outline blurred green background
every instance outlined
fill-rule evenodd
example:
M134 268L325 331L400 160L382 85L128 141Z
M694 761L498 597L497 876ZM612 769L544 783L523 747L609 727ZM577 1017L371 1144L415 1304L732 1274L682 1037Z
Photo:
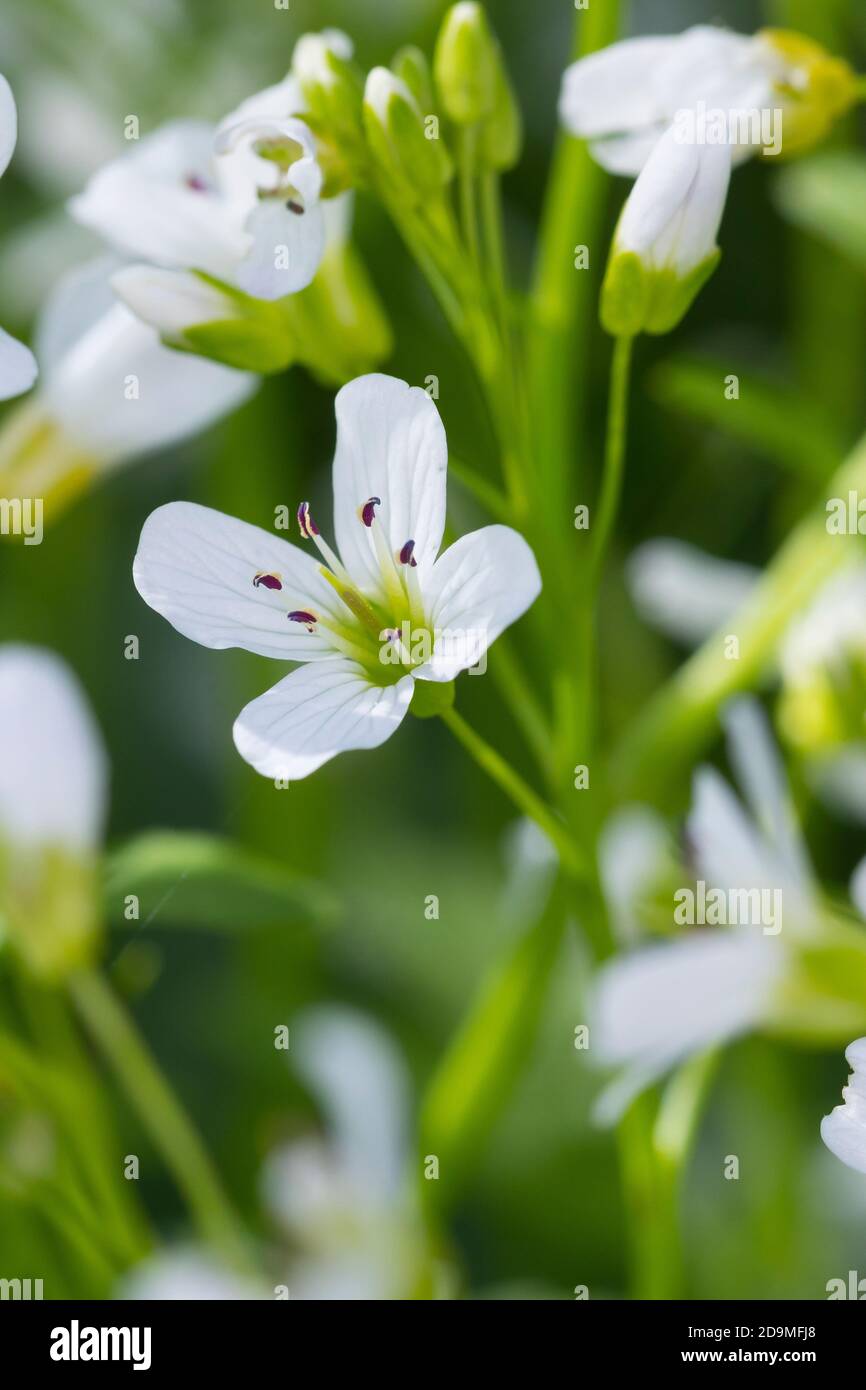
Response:
M42 643L64 654L85 684L108 742L113 767L110 836L113 847L149 828L218 831L319 881L338 903L326 928L237 919L216 934L162 912L130 931L119 894L109 895L109 960L164 1068L194 1115L248 1221L256 1227L260 1163L276 1141L315 1125L315 1109L272 1044L273 1028L313 1001L344 1000L379 1019L399 1043L420 1092L482 977L516 927L506 908L506 831L514 813L435 721L410 720L377 754L346 754L306 781L279 792L239 760L229 735L237 710L276 679L276 665L240 652L210 652L183 640L136 596L129 573L140 527L152 508L174 498L193 499L270 527L275 506L309 497L328 516L334 396L297 369L267 382L245 408L200 438L123 470L81 500L38 547L0 549L0 638ZM813 412L840 450L864 427L865 264L791 224L777 207L778 170L749 164L734 178L722 233L724 263L674 338L639 347L626 492L616 542L618 561L649 536L680 536L717 555L763 564L816 491L817 475L680 408L675 364L706 360L767 381ZM7 0L0 22L0 54L19 104L20 142L0 195L0 299L5 327L26 337L41 299L63 270L92 254L96 244L64 215L63 204L99 162L119 148L124 115L138 113L144 130L171 116L219 117L246 95L283 76L296 36L329 25L348 31L364 66L387 61L404 42L429 49L445 6L428 0L294 0L286 13L267 0L131 0L121 7L89 0ZM696 1298L823 1298L826 1281L862 1264L866 1187L821 1148L817 1126L842 1083L841 1060L749 1039L726 1052L687 1180L688 1292ZM583 1016L584 964L576 939L567 939L538 1039L526 1039L526 1070L454 1213L453 1235L474 1295L564 1297L586 1283L593 1297L622 1296L627 1284L614 1140L590 1127L588 1112L599 1083L572 1042ZM385 369L416 383L439 376L441 409L453 451L492 473L494 453L472 380L430 296L380 209L359 198L355 234L394 323L396 349ZM525 156L506 184L510 264L518 285L526 285L556 123L555 100L575 17L570 0L495 0L488 7L506 52L527 125ZM666 32L717 20L747 33L769 23L798 28L866 68L866 7L857 0L637 0L630 15L633 32ZM625 725L682 655L637 619L621 579L612 578L602 606L603 720L609 730ZM31 1208L0 1195L0 1269L43 1275L55 1296L87 1295L89 1286L73 1254ZM184 1212L137 1122L117 1098L122 1151L142 1154L141 1196L167 1239L183 1233ZM809 844L824 881L841 889L863 849L863 832L822 809L808 813ZM536 774L490 682L463 680L460 706L530 779ZM597 476L610 345L598 330L590 357L587 470ZM450 522L459 531L484 520L465 492L451 485ZM664 790L674 828L688 801L686 781ZM724 1182L723 1158L736 1152L748 1181ZM841 147L858 144L857 117L832 137ZM610 228L627 185L609 180ZM140 636L140 660L124 660L126 635ZM440 896L440 920L425 920L426 895ZM14 1019L14 993L4 977L0 1000Z

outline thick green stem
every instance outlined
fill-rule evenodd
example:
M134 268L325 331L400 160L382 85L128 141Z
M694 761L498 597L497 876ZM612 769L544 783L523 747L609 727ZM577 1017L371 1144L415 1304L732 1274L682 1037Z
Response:
M564 870L579 881L583 881L589 871L587 862L561 820L542 798L527 784L502 756L481 738L453 708L442 713L441 717L476 762L500 787L520 811L534 821L542 829L556 849Z
M102 976L93 969L75 974L69 981L70 992L88 1030L124 1086L129 1099L174 1176L196 1220L202 1237L211 1242L236 1269L252 1273L245 1236L199 1137L118 1000Z

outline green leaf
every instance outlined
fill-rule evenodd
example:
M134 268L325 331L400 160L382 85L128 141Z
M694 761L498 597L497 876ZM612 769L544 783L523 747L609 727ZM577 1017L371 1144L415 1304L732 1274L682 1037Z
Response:
M327 923L336 915L336 901L322 885L220 838L205 834L158 830L137 837L108 857L105 889L106 913L112 925L123 925L126 899L135 894L139 903L139 924L198 926L231 931L275 924L304 926Z
M675 357L660 364L649 376L648 389L660 405L718 429L735 440L768 455L784 468L818 480L825 479L843 455L845 446L832 422L803 394L786 385L739 372L739 397L734 401L725 396L725 384L731 368L728 362Z
M780 174L775 186L776 201L782 215L792 224L816 236L841 252L866 271L866 156L861 152L839 151L796 162Z

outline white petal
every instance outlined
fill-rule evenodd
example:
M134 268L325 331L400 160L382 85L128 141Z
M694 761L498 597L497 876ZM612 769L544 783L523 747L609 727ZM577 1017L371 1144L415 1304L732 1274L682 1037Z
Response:
M393 1043L384 1031L364 1016L346 1008L335 1006L312 1010L300 1017L294 1030L293 1049L298 1070L323 1107L332 1133L334 1148L345 1170L353 1175L366 1191L385 1200L397 1193L402 1184L408 1153L409 1088L405 1068Z
M256 298L272 301L301 290L311 283L321 262L325 244L325 227L321 206L314 201L299 212L291 211L281 199L261 201L247 219L246 228L252 239L252 247L236 270L237 285L248 294Z
M625 1068L625 1074L604 1093L598 1103L597 1116L601 1123L612 1123L632 1097L684 1058L745 1032L761 1023L784 966L783 950L778 941L748 932L723 932L710 929L619 957L603 968L597 982L591 1030L594 1052L600 1062Z
M688 818L688 837L699 877L712 886L723 889L742 888L782 887L786 878L781 865L746 814L737 797L722 776L713 768L701 767L694 776L692 808Z
M12 643L0 647L0 838L15 846L26 847L55 844L80 852L96 848L101 840L106 808L108 768L101 737L79 684L63 661L47 650Z
M589 148L593 158L600 166L612 174L633 177L639 174L659 140L667 128L668 122L664 120L653 124L640 131L596 139L590 142Z
M808 857L797 822L790 791L777 747L772 736L768 719L760 704L755 699L741 698L729 703L722 712L722 719L727 735L730 762L759 827L779 856L785 872L805 902L803 910L807 912L811 904L811 874Z
M618 940L633 943L642 933L639 909L641 901L658 881L671 856L668 831L662 818L647 806L624 806L607 820L600 835L598 850L600 875Z
M714 26L702 25L687 30L662 56L658 65L653 68L651 78L657 99L671 117L682 108L694 108L698 102L704 102L708 108L720 108L726 113L775 106L773 84L774 71L782 68L763 42L751 36L743 36Z
M219 194L212 165L213 128L202 122L178 120L140 141L134 149L95 173L82 194L70 202L70 210L75 219L94 230L120 251L165 266L202 269L221 279L231 280L234 268L249 247L249 238L242 226L245 211L235 209Z
M655 539L641 545L630 557L628 565L629 588L637 609L645 621L678 640L691 645L704 639L741 606L757 582L758 571L750 566L718 559L689 544L675 540Z
M17 113L15 101L11 88L6 78L0 75L0 176L6 170L13 154L17 139Z
M851 1068L847 1086L843 1088L843 1104L835 1107L830 1114L822 1119L820 1130L822 1139L829 1149L846 1165L862 1173L866 1173L866 1038L859 1038L846 1049L846 1058Z
M434 561L444 533L447 455L445 431L435 405L425 391L383 374L370 374L351 381L336 396L337 442L333 472L335 533L342 560L358 584L369 592L380 588L380 573L369 529L359 519L358 510L370 497L380 497L381 505L375 510L394 554L410 539L415 541L414 554L422 583L425 569Z
M234 726L234 741L242 757L263 775L275 779L301 780L343 750L376 748L396 730L407 712L414 686L413 678L407 674L395 685L382 689L371 686L361 667L342 657L307 665L291 673L266 694L244 707Z
M115 298L111 285L111 275L123 264L117 256L108 255L94 258L63 274L51 289L40 310L35 339L37 357L43 373L47 378L86 332L114 306Z
M258 384L258 377L163 346L155 329L139 321L125 306L117 302L71 347L44 380L41 396L45 405L79 447L100 459L116 461L166 446L205 428L248 398Z
M676 129L672 126L659 140L637 180L625 205L616 230L615 243L618 250L636 252L648 265L660 270L670 267L683 277L714 251L730 178L731 152L727 145L695 144L682 141Z
M279 119L303 112L304 102L298 81L290 72L285 78L245 99L219 123L217 130L218 139L227 129L249 120L266 120Z
M32 387L38 374L38 369L36 360L29 348L0 329L0 400L5 400L20 395Z
M626 40L609 46L571 65L564 74L559 107L560 118L567 129L576 136L588 138L638 131L663 119L668 114L653 87L652 70L676 49L678 38L653 36Z
M314 560L300 549L262 529L215 510L188 502L173 502L160 507L150 515L143 528L133 567L134 583L143 599L184 635L210 648L221 649L236 647L274 658L302 661L319 659L332 653L325 636L287 618L288 612L300 610L319 617L338 603ZM276 574L281 578L281 591L253 585L258 573Z
M422 585L426 616L435 636L432 659L416 671L417 678L439 681L450 681L460 671L475 665L498 635L525 612L541 592L541 579L534 555L524 538L510 527L494 524L460 538L438 559Z
M167 338L179 338L188 329L199 325L223 321L236 316L238 311L231 298L192 272L163 269L143 264L124 267L111 276L111 285L117 295L135 315Z

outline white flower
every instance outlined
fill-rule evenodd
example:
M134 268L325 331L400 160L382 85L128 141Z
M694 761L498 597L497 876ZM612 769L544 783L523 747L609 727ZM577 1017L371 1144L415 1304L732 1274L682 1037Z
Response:
M798 35L770 29L747 37L712 26L698 25L677 36L655 36L624 40L576 62L565 71L560 101L560 118L570 133L588 140L593 157L610 172L632 176L640 173L660 137L682 112L696 110L701 103L726 115L782 110L785 151L802 148L821 136L835 115L853 99L853 77L846 65L830 58L818 46ZM757 150L750 126L735 126L733 160L739 163Z
M0 400L8 399L29 390L37 376L36 360L28 348L0 329ZM0 75L0 177L5 172L14 151L17 137L17 111L13 95L6 78Z
M665 333L678 323L717 264L720 254L715 240L724 209L730 175L731 153L728 144L683 144L672 126L658 141L634 185L618 221L602 293L601 315L604 326L612 333L632 335L639 332Z
M691 1054L732 1039L773 1019L777 999L789 972L789 951L778 935L764 935L759 925L730 929L708 926L668 942L643 947L604 966L597 982L591 1037L600 1061L621 1068L621 1074L601 1095L596 1113L603 1124L614 1121L634 1096ZM749 818L723 779L712 769L701 769L696 776L692 811L688 819L687 838L696 873L711 887L723 889L780 889L786 927L803 933L817 911L808 866L779 761L760 708L744 699L731 705L726 714L731 760L744 789L753 819Z
M847 1086L842 1089L843 1104L835 1107L830 1114L822 1119L820 1130L822 1139L831 1152L849 1167L866 1174L866 1037L852 1042L846 1050L845 1056L851 1068Z
M31 496L48 492L58 467L75 455L88 468L113 466L153 449L163 448L193 434L241 404L257 387L257 377L163 347L156 330L142 323L113 297L109 280L115 264L98 259L63 278L48 298L37 331L37 350L43 374L39 390L29 406L40 429L47 418L62 436L32 469L29 454L22 461L31 472L26 485ZM6 448L14 454L15 433ZM0 453L0 477L7 460Z
M100 169L69 207L75 219L101 234L117 251L169 270L202 272L262 300L277 300L310 284L324 251L324 226L319 198L322 180L309 127L295 117L249 114L215 128L203 122L188 120L169 123L137 143L131 151Z
M377 1300L409 1296L422 1259L423 1245L412 1185L408 1180L409 1146L409 1083L401 1060L389 1038L376 1025L349 1010L337 1006L316 1009L301 1017L293 1031L292 1052L301 1075L323 1108L328 1129L326 1140L301 1140L272 1153L264 1168L263 1187L266 1204L298 1251L289 1272L290 1296L305 1299Z
M442 422L428 394L391 377L375 374L356 379L336 395L337 443L333 473L334 525L339 555L323 540L305 502L297 514L302 535L319 549L317 558L254 526L192 503L171 503L155 511L144 526L134 566L134 580L141 596L185 635L212 648L239 647L281 660L306 663L242 711L233 729L237 749L258 771L271 778L303 778L342 750L378 747L404 719L418 681L444 683L478 662L490 643L528 608L541 589L537 566L526 541L508 526L490 526L459 539L437 559L444 530L447 448Z

